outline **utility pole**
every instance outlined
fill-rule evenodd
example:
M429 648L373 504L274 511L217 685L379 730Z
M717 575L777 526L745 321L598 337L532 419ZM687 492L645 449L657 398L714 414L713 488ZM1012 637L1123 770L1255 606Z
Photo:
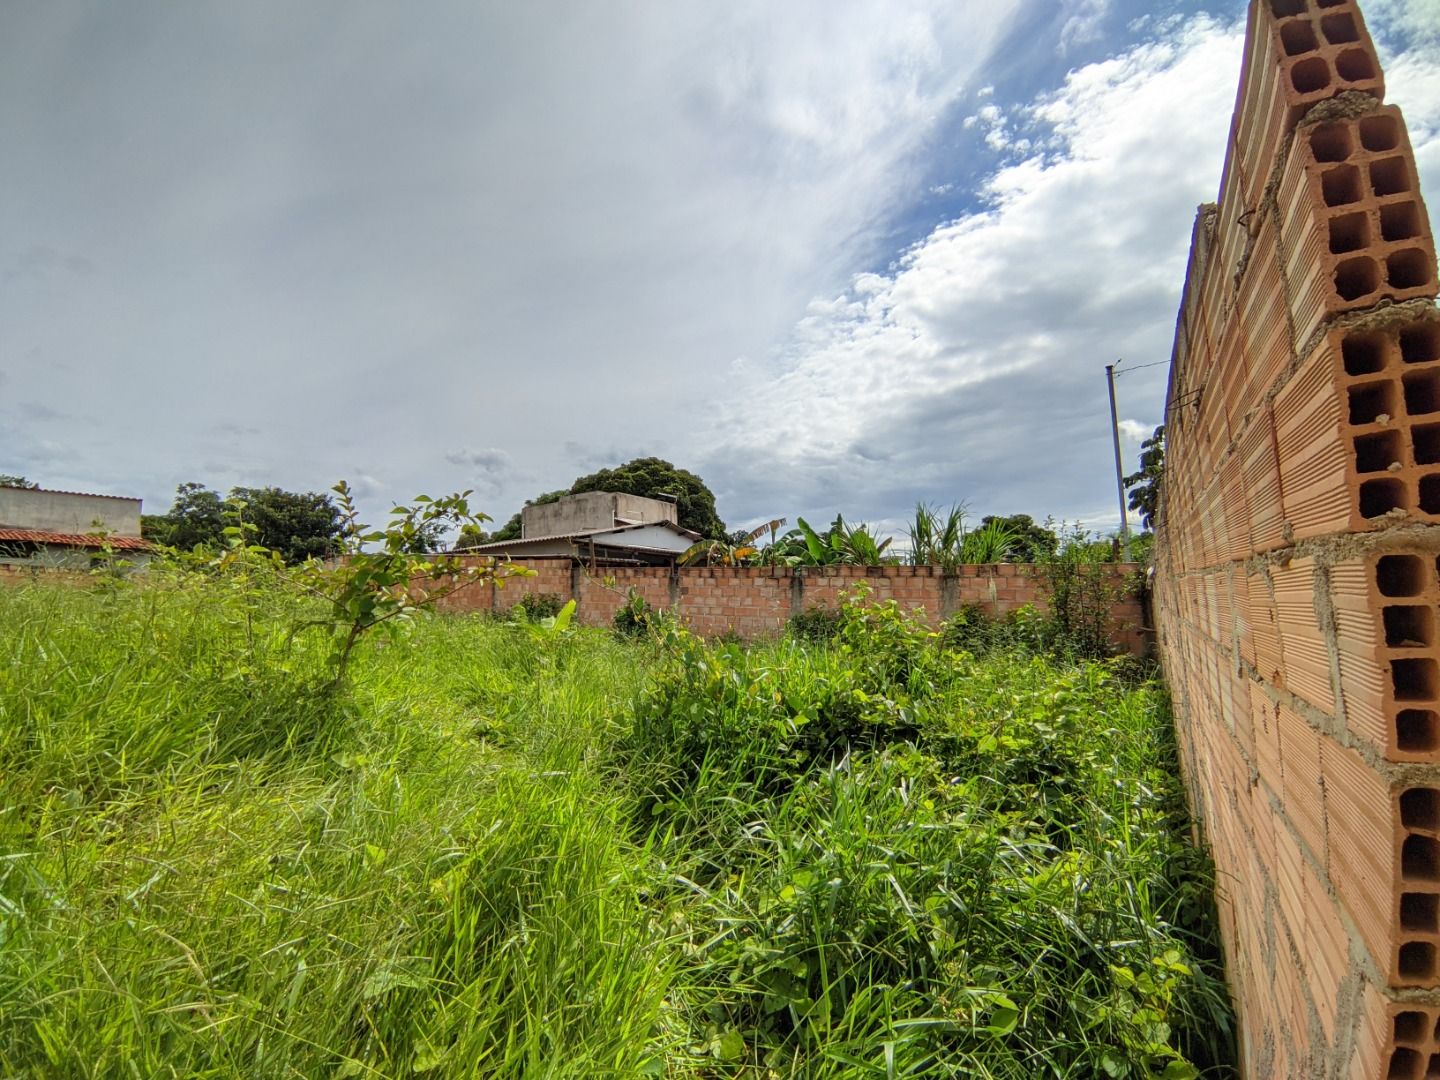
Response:
M1127 506L1124 487L1124 479L1114 381L1116 365L1106 365L1107 381L1112 428L1116 475L1120 514L1120 534L1122 558L1128 561L1129 557L1130 545Z

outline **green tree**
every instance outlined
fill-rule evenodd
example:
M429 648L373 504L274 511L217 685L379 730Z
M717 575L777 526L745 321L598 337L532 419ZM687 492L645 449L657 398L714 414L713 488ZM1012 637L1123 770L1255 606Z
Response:
M26 477L17 475L0 473L0 487L5 487L27 489L39 489L40 485L35 482L29 481Z
M169 511L163 515L143 515L142 520L142 535L152 541L184 551L191 551L198 547L217 550L224 545L224 504L221 495L199 483L187 482L177 486L176 496Z
M478 525L472 524L463 524L460 529L458 537L454 544L455 550L469 550L490 542L497 538Z
M338 553L344 524L343 515L328 493L294 493L276 487L254 488L235 487L231 490L228 502L242 505L240 512L244 519L255 526L257 543L280 554L287 563L294 565L311 558L324 558Z
M324 628L332 641L333 689L344 688L352 652L363 636L378 628L395 634L404 618L461 588L513 575L530 576L535 571L484 560L469 564L450 556L427 557L425 538L470 526L478 529L491 519L469 509L468 491L440 498L417 496L413 506L395 506L386 528L374 530L361 523L348 486L343 480L332 489L335 496L297 495L275 489L235 489L255 496L267 515L283 508L290 523L304 523L313 528L333 523L333 532L325 537L326 554L341 553L346 557L332 562L305 559L294 579L310 592L328 603L328 614L309 624ZM230 552L240 558L279 550L271 545L245 545L245 534L256 532L256 525L248 522L242 527L229 527Z
M186 551L201 549L219 550L226 545L226 528L237 516L251 526L251 543L278 552L287 564L297 564L311 557L324 557L337 553L343 525L341 514L329 494L291 492L275 487L253 488L233 487L227 498L197 482L181 483L169 512L163 515L147 515L142 518L142 535L155 542Z
M1163 424L1156 427L1151 437L1141 444L1140 471L1124 477L1124 484L1129 492L1129 509L1140 513L1144 527L1149 530L1158 509L1163 475L1165 447L1165 430Z

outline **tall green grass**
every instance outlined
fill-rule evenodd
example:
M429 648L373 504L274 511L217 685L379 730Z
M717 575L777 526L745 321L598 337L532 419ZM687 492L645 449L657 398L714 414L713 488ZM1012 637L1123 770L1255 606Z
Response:
M401 639L363 644L350 687L334 692L323 643L296 631L310 612L280 584L157 576L152 585L0 589L0 1077L635 1077L1148 1076L1227 1075L1229 1010L1215 975L1206 865L1185 843L1162 692L1101 665L1064 665L1018 653L979 659L947 649L891 608L855 604L833 643L712 647L671 629L666 639L626 643L602 632L552 633L465 618L420 618Z

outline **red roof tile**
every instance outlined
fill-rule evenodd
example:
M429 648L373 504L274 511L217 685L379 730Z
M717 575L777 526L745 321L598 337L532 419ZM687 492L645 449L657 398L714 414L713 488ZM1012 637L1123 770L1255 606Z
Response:
M149 550L153 547L150 542L139 537L57 533L37 530L0 527L0 541L25 541L72 547L99 548L108 546L116 550Z

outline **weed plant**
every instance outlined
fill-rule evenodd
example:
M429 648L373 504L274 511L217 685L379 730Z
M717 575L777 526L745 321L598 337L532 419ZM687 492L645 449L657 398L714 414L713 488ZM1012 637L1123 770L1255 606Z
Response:
M345 685L335 687L327 639L295 630L315 613L277 581L152 571L148 584L33 585L0 590L0 1076L564 1078L1179 1077L1230 1075L1229 1008L1217 974L1207 865L1185 838L1164 696L1156 684L1119 680L1107 663L1062 663L1023 650L959 651L894 606L851 600L831 641L705 645L667 620L634 641L569 626L418 615L405 635L360 641Z

